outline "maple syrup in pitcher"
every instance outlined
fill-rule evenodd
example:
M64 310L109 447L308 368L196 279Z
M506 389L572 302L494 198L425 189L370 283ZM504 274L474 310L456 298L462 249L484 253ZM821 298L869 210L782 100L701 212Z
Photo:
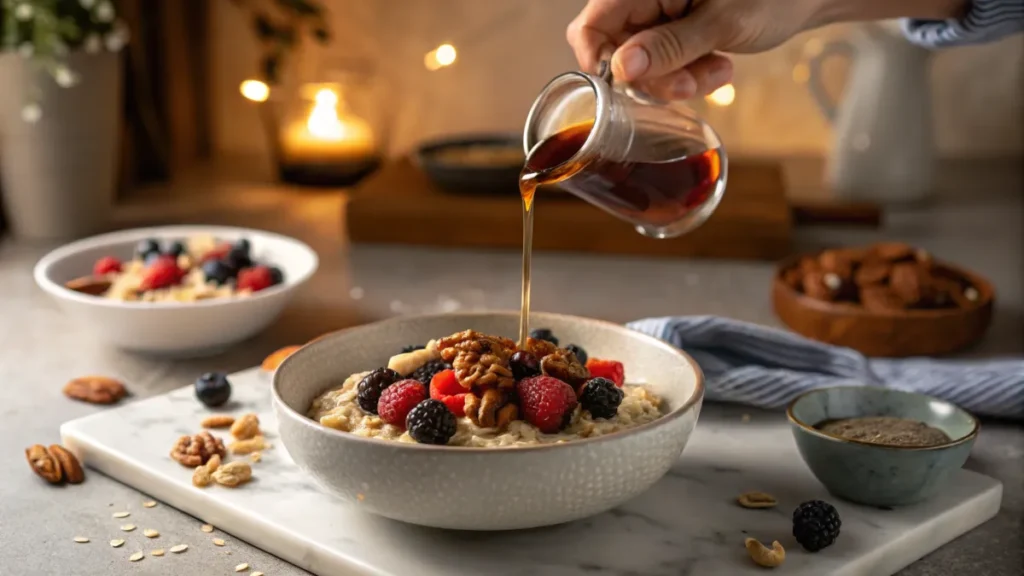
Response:
M634 226L639 233L655 238L671 238L693 230L710 217L724 193L728 161L717 134L690 111L652 99L627 87L613 86L606 65L599 76L573 71L554 78L541 92L530 111L523 139L527 157L520 179L523 214L523 243L520 346L525 347L529 326L531 268L536 187L552 183Z

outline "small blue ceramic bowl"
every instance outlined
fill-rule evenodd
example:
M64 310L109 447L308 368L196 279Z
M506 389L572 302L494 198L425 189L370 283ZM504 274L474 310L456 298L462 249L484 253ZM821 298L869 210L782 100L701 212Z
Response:
M793 400L786 411L801 456L819 481L834 495L853 502L875 506L897 506L913 504L928 499L940 491L949 477L964 464L978 435L979 423L972 415L952 404L926 395L873 386L841 386L810 391ZM943 431L952 439L948 443L926 447L911 447L877 444L843 438L822 432L814 427L830 420L870 416L887 416L917 420Z

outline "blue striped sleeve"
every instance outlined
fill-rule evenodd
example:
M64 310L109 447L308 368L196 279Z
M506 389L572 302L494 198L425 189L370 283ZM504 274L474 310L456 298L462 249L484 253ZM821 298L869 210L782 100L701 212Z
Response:
M946 20L929 20L907 19L902 22L903 32L912 43L929 48L941 48L992 42L1013 34L1024 32L1024 0L972 0L968 11L962 18Z

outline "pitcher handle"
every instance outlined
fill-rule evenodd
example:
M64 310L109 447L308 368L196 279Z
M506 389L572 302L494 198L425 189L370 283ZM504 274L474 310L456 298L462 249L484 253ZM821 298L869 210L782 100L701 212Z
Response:
M821 50L815 54L808 57L805 63L808 68L808 88L812 97L824 116L831 122L835 122L837 115L837 102L828 93L822 81L822 66L827 59L832 56L844 56L852 60L857 52L853 44L844 40L836 40L825 44Z

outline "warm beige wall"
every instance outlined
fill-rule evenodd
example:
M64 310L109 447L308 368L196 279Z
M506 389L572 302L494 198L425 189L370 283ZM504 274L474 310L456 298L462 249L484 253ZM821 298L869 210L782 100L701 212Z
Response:
M331 67L331 57L352 55L372 58L390 85L388 99L381 103L393 122L391 149L401 151L430 136L453 132L499 130L520 131L529 105L540 87L552 76L576 65L564 38L564 29L585 0L328 0L337 38L329 51L309 50L293 75L310 80ZM954 156L981 156L1021 154L1024 147L1024 38L1018 36L993 45L948 50L936 55L932 76L935 102L936 137L942 154ZM803 87L792 80L792 71L808 39L842 36L847 30L836 28L800 37L771 53L737 58L737 99L731 108L708 111L709 118L734 154L824 154L830 145L830 130ZM215 150L227 154L263 152L266 147L255 110L238 96L238 83L256 70L256 51L247 23L228 1L215 2L212 52ZM457 65L437 72L427 72L422 64L424 52L446 40L460 49ZM839 90L845 66L837 62L833 72Z

